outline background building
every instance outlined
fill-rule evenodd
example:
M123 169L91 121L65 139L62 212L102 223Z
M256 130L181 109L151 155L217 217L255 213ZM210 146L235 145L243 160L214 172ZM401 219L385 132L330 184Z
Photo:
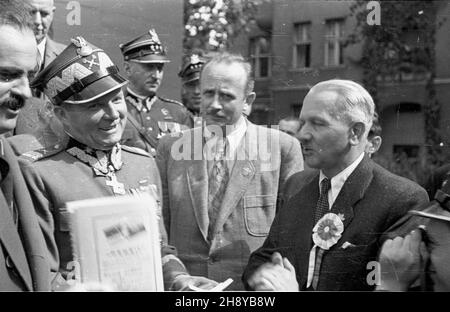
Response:
M363 82L363 71L360 65L362 44L343 45L350 34L354 32L356 20L351 14L350 8L355 1L319 1L273 0L263 2L260 6L256 20L258 26L245 39L241 39L239 49L247 52L254 65L257 97L251 118L255 122L263 124L276 124L279 119L290 115L299 116L303 99L310 87L320 81L335 78L348 79ZM401 154L411 159L419 159L424 152L425 135L423 106L426 101L425 76L413 74L406 71L397 73L402 76L395 81L384 77L378 81L377 105L383 130L383 142L379 154L392 159ZM436 77L434 81L437 99L441 106L441 123L435 126L440 129L443 139L443 148L447 148L450 137L450 51L450 22L446 18L450 13L450 4L446 1L439 1L437 10L436 23L442 23L437 30L435 51L436 61ZM411 42L411 46L421 44L423 37L427 35L419 30L407 30L404 35Z

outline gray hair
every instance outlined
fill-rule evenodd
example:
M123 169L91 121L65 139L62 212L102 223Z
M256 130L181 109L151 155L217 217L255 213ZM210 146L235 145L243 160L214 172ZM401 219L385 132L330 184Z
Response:
M374 115L375 107L374 101L368 91L359 84L350 80L345 80L333 79L317 83L311 88L310 93L314 93L320 91L335 91L338 95L338 99L335 104L334 114L336 118L344 120L348 123L355 122L361 122L365 124L366 128L366 133L368 132L372 125Z
M253 92L254 84L254 80L252 76L252 66L243 56L239 54L235 54L227 52L219 52L214 54L213 54L212 58L203 66L201 73L203 73L205 69L212 64L224 63L227 64L232 64L236 63L241 65L244 70L246 74L246 81L245 94L247 95Z
M13 27L21 31L26 30L32 30L32 21L30 13L30 6L21 0L0 0L0 26L8 25Z

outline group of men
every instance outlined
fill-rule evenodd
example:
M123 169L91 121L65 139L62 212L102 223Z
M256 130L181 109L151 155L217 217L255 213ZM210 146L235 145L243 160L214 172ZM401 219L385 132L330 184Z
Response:
M68 46L53 55L49 52L53 43L47 34L54 8L52 0L28 0L30 7L17 0L5 0L0 3L0 85L0 128L3 133L15 131L8 139L1 138L0 173L1 181L0 204L0 290L49 290L66 289L73 257L65 203L75 200L149 192L159 201L159 225L164 282L166 290L187 290L193 287L209 289L228 278L234 279L228 290L373 290L376 286L367 282L367 263L381 259L383 270L393 261L405 263L393 247L413 240L405 233L418 224L406 213L412 209L420 211L430 202L425 190L413 182L386 171L370 159L370 147L377 149L381 140L371 144L375 112L372 98L362 86L349 80L331 80L318 83L306 94L299 120L298 139L281 131L253 124L246 117L256 96L249 63L241 56L228 53L209 55L198 53L187 56L179 74L183 82L183 104L156 95L163 76L163 65L168 62L164 47L154 29L120 46L124 59L124 78L105 51L80 36L73 38ZM396 281L388 273L382 286L394 290ZM37 128L19 130L20 119ZM30 22L30 12L34 17L34 29ZM28 77L36 75L30 86ZM38 105L29 104L33 97ZM28 104L30 110L19 110ZM304 170L303 160L310 169Z

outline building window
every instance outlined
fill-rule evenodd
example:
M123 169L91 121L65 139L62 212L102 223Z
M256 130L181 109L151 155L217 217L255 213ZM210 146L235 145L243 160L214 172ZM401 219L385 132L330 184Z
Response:
M342 42L344 33L343 32L344 20L338 19L340 20L327 20L326 23L325 48L325 66L337 66L343 64L343 47Z
M262 78L269 77L271 73L271 56L270 58L271 50L271 46L270 39L266 37L259 37L250 39L250 58L254 72L254 78Z
M308 23L302 23L294 24L294 35L293 42L294 40L293 53L293 68L306 68L310 67L311 63L311 23L307 22Z

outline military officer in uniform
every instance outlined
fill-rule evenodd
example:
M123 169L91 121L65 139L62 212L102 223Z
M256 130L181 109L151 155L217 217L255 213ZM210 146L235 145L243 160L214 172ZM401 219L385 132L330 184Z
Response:
M70 138L68 144L61 149L50 148L23 153L19 158L24 176L35 206L36 212L47 243L52 270L59 271L63 277L68 277L73 265L73 257L67 218L68 214L63 208L66 202L99 197L150 192L161 202L161 185L159 173L153 158L143 150L119 144L126 122L126 106L121 88L126 84L126 80L119 75L118 70L104 51L88 43L81 37L76 37L68 47L45 69L37 76L32 85L43 91L53 103L55 114L63 124L65 131ZM167 235L161 217L160 220L163 273L166 288L175 290L186 289L189 284L209 288L215 286L216 282L200 277L190 276L177 256L174 248L167 245Z
M203 66L207 61L204 53L201 50L185 55L182 60L182 66L178 75L181 79L182 83L182 89L181 93L182 101L186 108L188 109L191 122L191 127L201 126L200 107L201 102L200 83L200 73Z
M138 147L154 154L160 138L165 134L178 132L189 127L190 123L188 113L185 107L181 103L156 95L163 78L163 72L164 64L170 62L166 55L166 52L154 29L150 29L148 32L120 46L124 59L124 70L129 82L125 92L125 99L127 104L128 114L128 122L122 139L122 143L130 146Z

